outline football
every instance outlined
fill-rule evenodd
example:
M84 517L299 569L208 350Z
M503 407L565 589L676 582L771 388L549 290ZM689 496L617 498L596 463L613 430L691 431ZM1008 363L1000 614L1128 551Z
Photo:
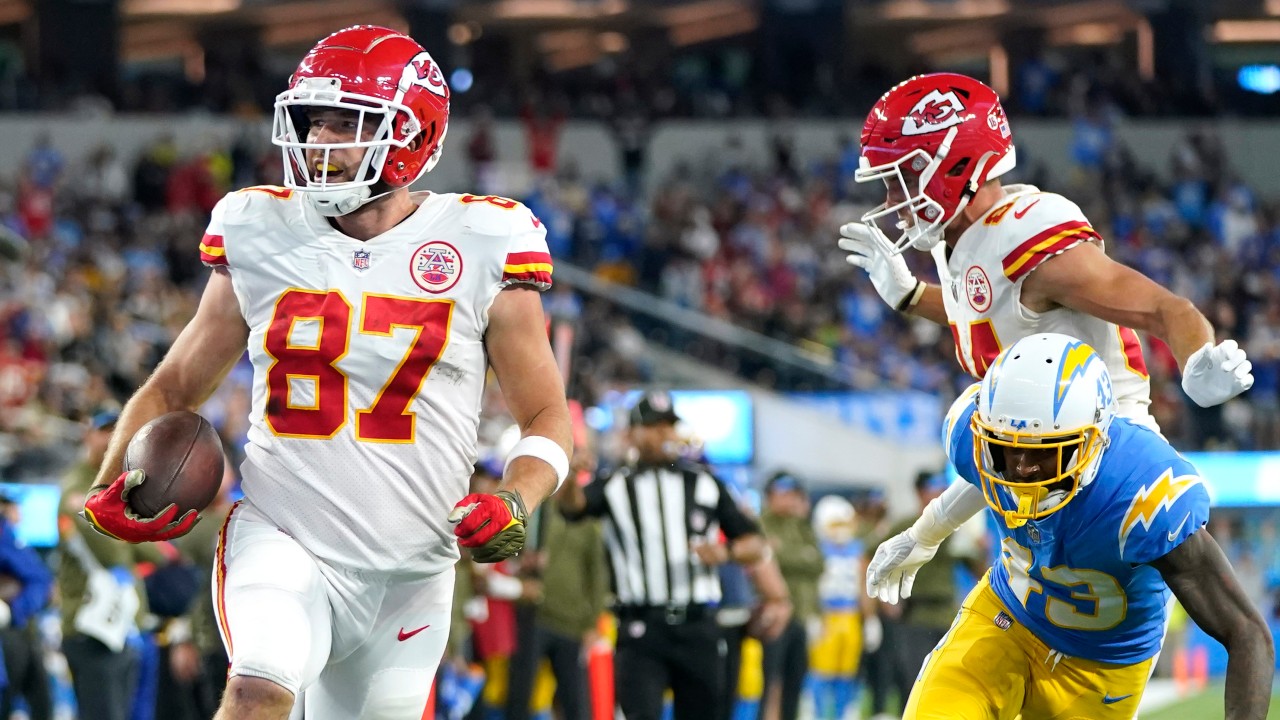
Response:
M152 517L172 503L179 507L179 515L191 510L201 511L211 503L218 493L223 477L225 460L221 440L212 425L200 415L189 411L174 411L156 418L139 429L131 439L125 453L124 470L142 469L146 475L145 481L129 493L128 502L132 510L142 517Z

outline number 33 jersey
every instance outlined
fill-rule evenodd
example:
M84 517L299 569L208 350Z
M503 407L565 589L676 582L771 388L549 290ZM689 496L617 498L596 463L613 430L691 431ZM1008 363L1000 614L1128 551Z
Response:
M1102 662L1128 664L1143 661L1157 654L1164 638L1171 591L1151 562L1168 554L1207 524L1210 506L1209 493L1196 468L1154 431L1118 416L1109 427L1109 443L1094 479L1056 513L1013 529L998 518L994 520L1001 538L1001 556L990 572L990 584L1013 618L1054 649L1070 656ZM949 458L964 481L982 487L975 463L971 425L979 385L974 385L956 401L946 419L944 440ZM1002 487L1001 503L1013 510L1017 505Z
M1059 306L1044 312L1034 312L1021 304L1022 281L1044 262L1084 242L1103 243L1077 205L1060 195L1042 192L1030 185L1007 185L1007 195L965 231L948 256L946 244L938 244L933 252L938 271L945 309L955 341L958 361L971 376L981 379L1002 348L1034 333L1056 332L1080 338L1097 350L1111 372L1120 414L1156 429L1157 425L1149 413L1150 391L1147 369L1137 333L1077 310Z
M299 194L281 188L257 187L230 193L216 205L200 249L204 264L228 269L242 314L249 328L248 350L254 373L250 427L242 473L246 500L320 559L355 569L412 573L434 573L451 566L458 556L446 514L465 493L477 454L477 432L488 361L483 343L491 305L503 288L516 283L542 291L550 286L552 268L542 225L524 206L501 197L415 193L418 210L393 228L364 242L342 235Z

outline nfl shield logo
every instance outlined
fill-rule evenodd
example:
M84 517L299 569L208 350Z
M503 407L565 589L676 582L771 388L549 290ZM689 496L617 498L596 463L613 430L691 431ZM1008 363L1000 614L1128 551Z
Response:
M365 250L354 250L352 264L355 269L360 270L365 270L369 268L371 255L369 251Z

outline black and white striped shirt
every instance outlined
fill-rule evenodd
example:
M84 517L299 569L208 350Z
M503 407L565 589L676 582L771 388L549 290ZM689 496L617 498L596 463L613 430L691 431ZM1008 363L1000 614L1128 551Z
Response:
M722 598L717 570L702 563L690 545L696 542L719 542L720 530L731 540L760 530L759 525L740 510L728 489L703 466L682 463L676 465L624 467L609 476L598 478L584 489L587 504L580 514L601 517L617 600L620 606L675 606L716 603Z

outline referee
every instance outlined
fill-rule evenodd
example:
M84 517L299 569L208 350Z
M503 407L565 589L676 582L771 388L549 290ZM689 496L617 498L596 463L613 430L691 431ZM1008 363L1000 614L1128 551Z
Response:
M746 567L762 600L753 621L756 631L767 636L780 632L791 618L787 590L757 523L740 510L725 485L703 466L678 459L680 441L674 426L679 421L667 393L649 392L631 409L629 434L632 462L584 487L568 482L557 496L561 511L570 520L600 516L617 600L618 637L615 661L615 693L626 720L660 720L665 689L673 691L674 720L708 720L721 717L725 682L725 643L714 612L722 594L715 565L732 560ZM721 533L730 540L727 547L719 541Z

